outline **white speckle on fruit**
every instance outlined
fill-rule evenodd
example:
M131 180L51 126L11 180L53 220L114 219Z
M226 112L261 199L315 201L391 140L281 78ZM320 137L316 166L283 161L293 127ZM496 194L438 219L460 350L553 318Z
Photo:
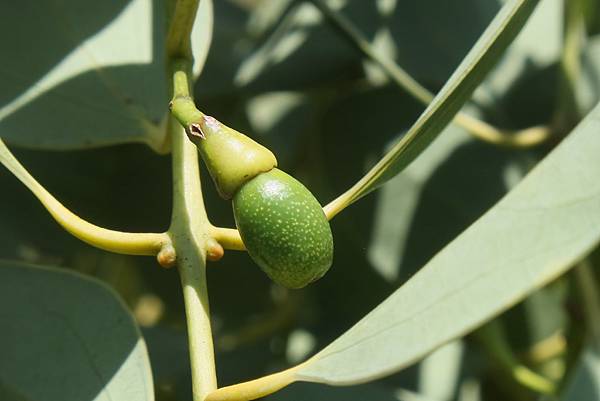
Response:
M219 129L221 125L221 123L216 119L214 117L205 115L204 118L204 122L208 128L215 130Z

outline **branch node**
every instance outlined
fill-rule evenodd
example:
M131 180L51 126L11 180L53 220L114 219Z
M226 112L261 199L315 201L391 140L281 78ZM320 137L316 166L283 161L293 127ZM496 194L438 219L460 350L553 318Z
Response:
M216 241L217 240L210 238L212 239L207 240L207 260L212 261L217 261L221 259L224 255L224 250L223 246Z
M163 246L157 255L157 261L161 267L166 268L171 268L175 266L177 260L175 248L170 243Z

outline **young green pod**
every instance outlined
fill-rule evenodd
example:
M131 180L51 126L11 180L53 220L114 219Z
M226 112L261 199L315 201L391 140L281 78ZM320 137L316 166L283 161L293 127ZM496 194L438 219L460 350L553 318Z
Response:
M250 256L272 280L288 288L301 288L323 276L330 267L333 259L333 239L329 223L319 203L305 186L289 175L275 168L265 173L261 173L243 185L235 194L232 201L235 220L238 229Z
M198 112L198 120L187 128L188 137L196 144L221 197L232 200L235 221L242 239L250 256L273 281L288 288L300 288L320 278L331 267L333 256L333 239L328 221L319 203L305 186L292 177L276 168L277 162L272 152L239 132L228 127L213 118Z

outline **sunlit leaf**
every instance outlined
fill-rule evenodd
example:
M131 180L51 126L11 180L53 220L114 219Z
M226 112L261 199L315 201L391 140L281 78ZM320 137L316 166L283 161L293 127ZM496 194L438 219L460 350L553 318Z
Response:
M395 395L393 389L376 383L371 383L360 386L348 388L329 388L324 390L322 386L318 386L313 384L301 383L292 386L266 398L267 401L296 401L300 400L323 401L363 401L369 399L380 401L399 401ZM430 399L416 397L411 400L405 401L434 401Z
M132 317L112 291L98 282L72 273L55 269L35 267L14 262L2 261L0 265L0 327L0 396L3 401L55 401L76 400L149 401L154 400L154 389L146 347Z
M597 106L583 122L503 199L427 263L419 272L371 313L300 368L297 374L299 380L339 384L363 382L388 374L415 362L437 347L465 334L513 305L533 291L560 275L596 246L600 240L600 138L597 133L600 128L600 106Z
M42 2L26 4L3 2L0 7L3 22L0 26L0 47L5 53L0 70L0 136L13 144L35 148L56 149L77 149L129 142L144 142L157 151L164 150L165 130L162 121L166 114L168 101L164 46L166 5L149 0L102 2L67 0L62 2ZM193 48L196 59L195 71L199 72L206 58L212 29L212 0L202 0L193 34Z

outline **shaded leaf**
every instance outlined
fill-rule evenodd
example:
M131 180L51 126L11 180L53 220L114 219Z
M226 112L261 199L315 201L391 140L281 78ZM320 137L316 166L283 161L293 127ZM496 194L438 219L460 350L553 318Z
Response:
M564 282L557 282L552 285L541 289L533 293L520 304L506 313L503 317L507 330L507 337L514 349L518 352L525 352L532 349L537 344L554 337L560 336L564 333L569 322L569 318L565 306L565 298L567 294Z
M67 0L62 2L43 2L21 6L5 2L0 7L3 23L0 27L0 45L10 57L5 57L0 68L0 136L15 145L48 149L76 149L130 142L146 143L156 150L164 150L165 130L161 122L166 114L168 101L164 46L165 26L165 6L160 2L149 0L105 2ZM206 0L201 3L193 35L193 48L197 61L194 71L199 72L206 57L212 26L212 2Z
M538 1L530 0L514 0L505 5L439 93L403 138L360 180L337 200L341 208L352 203L392 178L410 164L437 136L452 119L495 63L520 30L535 7Z
M349 18L377 47L385 42L385 46L380 47L391 59L396 58L414 75L425 82L440 84L445 81L498 9L496 1L458 0L450 4L441 4L433 0L422 0L418 2L368 2L356 1L330 2L330 5ZM299 2L285 13L277 27L256 46L240 64L234 80L238 85L260 90L282 88L295 90L312 86L326 84L344 77L353 79L364 76L359 54L332 30L328 22L310 2ZM453 31L452 35L443 34L449 29ZM319 67L307 69L305 65L312 65ZM466 9L471 11L467 14L462 11ZM367 68L369 75L373 69Z
M443 132L410 166L383 186L372 196L363 199L352 208L344 210L344 217L335 221L334 226L343 228L357 240L353 246L368 247L368 257L372 267L388 280L397 284L406 280L432 256L502 197L534 163L529 153L498 149L480 141L476 141L461 127L451 124ZM418 105L391 85L383 88L357 91L337 101L322 118L321 138L324 166L317 171L328 179L333 193L338 193L352 184L352 178L364 173L377 157L397 141L403 129L407 129L418 115ZM477 110L468 106L469 114L477 115ZM342 239L338 234L336 244ZM376 124L377 130L371 129Z
M246 107L246 113L253 133L256 137L277 155L279 165L284 166L290 165L297 155L298 149L302 149L302 141L316 120L316 107L305 94L298 92L269 92L254 97L248 100Z
M343 385L371 380L409 365L441 345L468 332L516 303L530 293L563 273L576 261L594 248L600 240L600 170L600 137L596 134L600 128L600 105L579 126L510 193L439 253L402 287L362 320L300 368L297 377L301 380Z
M131 316L112 291L98 282L66 271L35 267L14 262L0 262L0 319L2 328L0 335L0 393L6 401L26 399L30 401L72 401L101 400L146 401L154 399L152 379L146 346Z

